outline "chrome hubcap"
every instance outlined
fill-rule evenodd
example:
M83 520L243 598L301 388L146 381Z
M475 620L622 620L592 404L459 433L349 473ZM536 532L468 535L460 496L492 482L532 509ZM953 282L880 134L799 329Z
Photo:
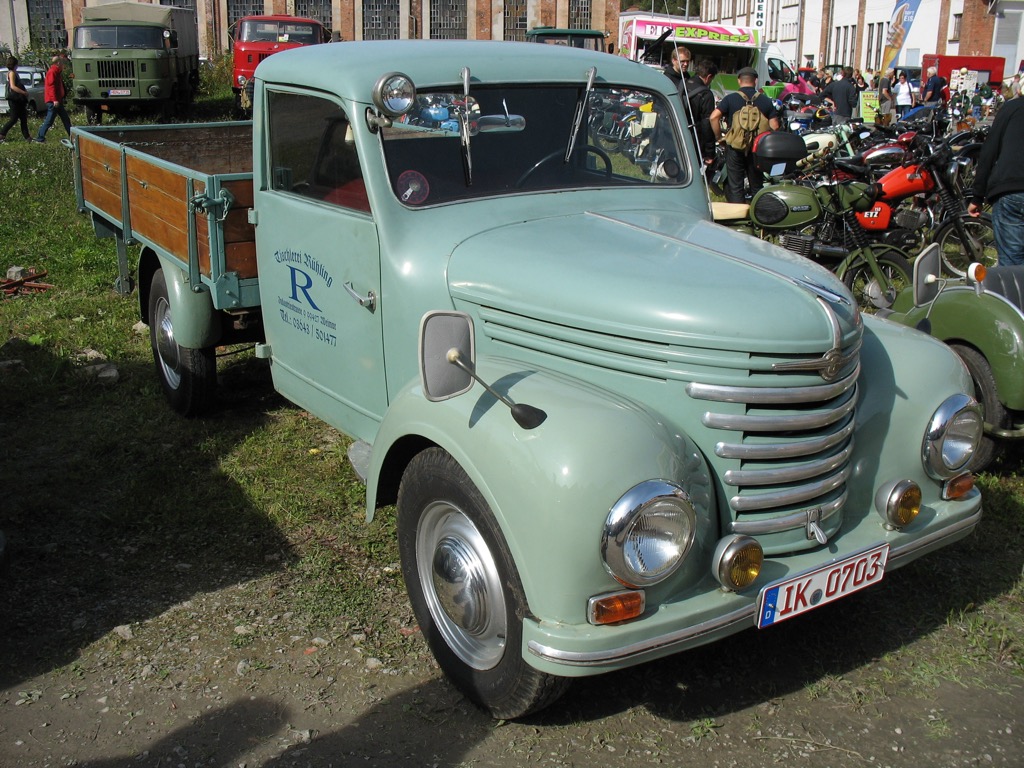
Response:
M152 320L155 329L158 360L165 380L171 389L177 389L181 381L179 348L175 341L170 308L166 299L160 299L157 303Z
M506 641L506 609L503 588L493 557L478 529L462 511L448 502L434 502L424 512L417 533L417 559L418 577L431 616L449 647L464 663L478 670L490 669L499 663L503 655Z

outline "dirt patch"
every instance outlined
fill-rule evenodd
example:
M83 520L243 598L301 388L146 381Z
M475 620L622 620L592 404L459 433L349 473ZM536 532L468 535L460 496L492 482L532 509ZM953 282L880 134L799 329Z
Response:
M749 631L715 645L615 674L581 680L555 706L523 723L495 723L467 703L441 678L409 616L400 590L384 597L385 609L396 608L387 643L402 650L389 661L377 658L364 630L341 621L317 631L289 607L290 595L303 586L284 568L211 589L193 568L171 568L179 585L196 582L191 597L139 620L117 625L74 652L66 652L70 641L101 615L124 615L87 600L72 606L80 613L49 624L45 605L25 606L34 594L61 602L57 583L36 589L39 565L58 553L44 550L41 556L17 551L6 579L5 681L0 696L0 764L15 766L208 766L483 765L663 765L749 766L781 764L815 766L908 766L1021 765L1024 761L1024 692L1017 669L988 665L971 669L969 679L926 679L928 655L947 626L926 626L912 638L880 644L874 632L857 637L863 622L892 622L905 596L929 576L928 569L911 566L866 593L769 632ZM906 674L918 666L920 681Z

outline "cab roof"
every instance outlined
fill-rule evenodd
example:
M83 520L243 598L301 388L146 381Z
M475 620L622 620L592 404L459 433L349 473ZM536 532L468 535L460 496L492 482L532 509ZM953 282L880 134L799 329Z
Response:
M461 89L461 69L468 66L471 76L471 92L474 83L585 83L589 67L596 67L595 85L628 85L669 94L676 94L676 87L659 71L619 56L570 47L500 41L425 40L390 40L386 41L357 41L305 47L281 52L267 58L256 69L255 76L269 83L306 85L362 102L370 102L373 87L384 74L399 72L408 75L417 88L448 86Z

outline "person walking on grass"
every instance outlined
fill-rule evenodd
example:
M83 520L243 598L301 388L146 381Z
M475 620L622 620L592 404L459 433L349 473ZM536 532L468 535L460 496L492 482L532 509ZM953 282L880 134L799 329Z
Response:
M12 55L7 57L8 102L10 110L10 115L8 120L0 130L0 142L5 141L7 134L16 122L20 122L21 131L26 141L30 140L27 122L27 110L28 94L17 71L18 59Z
M47 104L47 114L33 142L44 143L46 134L54 122L55 118L59 116L69 136L71 135L71 122L64 105L66 94L62 75L64 62L64 58L59 55L55 55L44 79L44 97Z

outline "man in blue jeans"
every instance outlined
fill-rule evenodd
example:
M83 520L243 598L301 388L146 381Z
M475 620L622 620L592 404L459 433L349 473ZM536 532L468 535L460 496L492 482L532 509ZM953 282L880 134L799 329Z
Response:
M969 214L977 216L984 199L992 200L992 220L1000 266L1024 264L1024 149L1024 99L1011 99L999 110L980 154L971 203L968 207Z
M62 73L64 62L63 56L55 55L52 59L52 64L45 76L44 83L44 97L48 107L46 116L33 142L43 143L47 132L54 122L55 118L59 116L69 136L71 135L71 122L63 103L66 96Z

